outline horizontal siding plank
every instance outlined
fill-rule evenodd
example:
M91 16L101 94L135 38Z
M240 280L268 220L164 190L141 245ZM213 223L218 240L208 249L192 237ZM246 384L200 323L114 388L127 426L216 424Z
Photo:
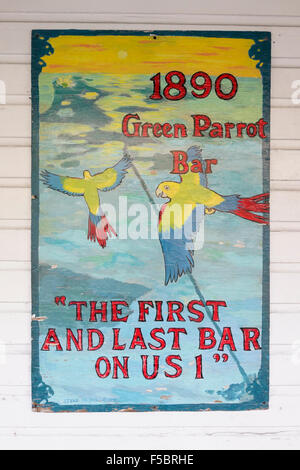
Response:
M4 313L0 313L1 324L0 339L0 345L27 344L29 349L31 338L31 333L30 329L31 321L31 315L28 311L25 315L25 313L21 312L16 313L10 312Z
M0 297L2 301L7 302L31 302L31 279L29 271L0 271Z
M276 139L291 139L291 140L299 138L299 127L300 111L300 107L295 106L288 108L273 108L271 111L271 139L276 137Z
M0 105L0 122L1 136L7 138L13 137L26 138L30 137L31 133L31 107L28 105Z
M19 312L4 312L0 313L1 328L0 335L0 344L4 344L10 347L9 352L14 352L13 345L21 345L28 348L27 353L29 353L29 349L31 337L30 333L31 315L29 309L27 313ZM300 308L297 313L287 313L288 308L285 306L285 311L278 313L272 315L271 324L271 329L270 342L272 346L281 345L296 345L298 342L300 350L300 340L299 336L300 326ZM101 323L100 321L97 327L101 329ZM55 323L51 326L55 327Z
M299 80L300 72L298 68L275 68L272 70L271 85L271 96L274 98L280 98L291 99L292 92L296 89L292 89L292 84L295 80Z
M31 302L4 302L0 300L0 315L5 314L22 314L26 316L30 317L31 313ZM286 304L276 303L278 304L271 303L270 307L270 311L271 315L300 314L300 304Z
M29 219L26 220L22 219L18 220L14 219L0 219L0 230L19 230L17 229L24 230L30 230L31 228L31 220Z
M291 347L291 345L278 345L272 346L270 357L270 384L277 386L300 386L299 348L299 342ZM4 362L0 366L0 386L25 386L30 385L30 358L29 349L27 346L27 354L23 351L24 347L21 348L22 353L12 354L6 354Z
M0 199L2 203L0 206L0 219L30 219L31 215L31 193L29 189L25 188L0 188Z
M278 232L272 234L271 239L271 261L278 263L300 263L300 252L299 248L300 238L300 232L282 233Z
M0 105L0 124L2 137L9 138L17 137L25 138L29 138L31 134L31 107L26 105ZM299 139L300 106L293 106L295 107L283 108L273 108L271 114L271 138L282 139Z
M31 227L31 219L0 219L0 230L9 230L13 229L15 230L20 229L29 230ZM289 221L281 222L279 221L275 222L273 220L270 226L271 233L280 232L300 232L300 222L295 222Z
M22 97L24 100L28 100L31 95L31 79L30 66L25 64L6 64L0 63L0 80L4 81L6 85L6 91L9 104L10 100L10 95ZM291 96L294 89L290 88L294 80L299 80L300 72L300 68L274 68L272 71L272 78L271 97L274 99L282 99L291 100Z
M116 441L120 450L132 449L133 445L136 450L154 449L159 450L174 450L177 455L179 450L187 450L186 455L190 449L205 450L258 450L293 450L298 449L300 436L299 428L288 427L284 428L276 427L263 427L256 429L244 427L223 429L218 427L206 429L198 428L192 430L183 428L180 432L173 433L172 428L163 429L164 420L169 415L163 415L159 420L159 415L155 414L159 426L154 429L146 427L132 432L128 429L120 430L118 426L105 435L102 429L107 427L101 413L101 421L103 421L103 428L83 430L81 434L74 434L73 429L65 429L63 434L58 427L57 434L47 427L31 430L24 427L7 429L2 433L0 448L7 450L67 450L89 450L102 449L116 451ZM227 418L222 415L223 421ZM199 420L199 415L195 419Z
M5 314L16 314L16 313L25 315L30 315L31 309L31 302L6 302L0 301L0 315Z
M25 64L0 64L0 80L4 81L6 86L6 95L25 95L29 97L31 94L31 71L29 66Z
M38 22L22 22L18 23L10 22L3 22L0 31L0 54L5 54L30 55L31 51L31 31L34 29L70 29L70 23L66 22L54 23L56 22L45 22L42 24ZM288 28L277 26L262 26L260 30L272 31L272 57L277 58L299 58L298 47L299 32L300 28L298 24L298 27L292 26ZM199 26L202 22L197 23L193 23L198 31L210 29L218 29L217 25L213 23L206 25ZM111 29L111 25L93 22L93 27L90 26L90 29L102 29L107 30ZM72 29L86 29L86 25L82 23L72 23ZM176 25L172 24L174 20L174 16L169 16L170 29L177 29ZM247 30L247 26L235 26L234 30ZM157 24L153 24L149 29L166 29L161 26L157 28ZM190 25L182 25L180 29L187 30L191 29ZM224 24L224 30L231 30L232 26ZM133 29L144 29L142 23ZM134 17L131 22L134 24ZM119 27L114 29L123 29Z
M7 188L0 188L0 200L4 202L0 207L0 219L30 219L30 208L31 194L29 188L13 188L9 187ZM296 191L292 193L289 191L273 191L271 195L271 221L278 221L282 222L289 221L300 221L300 192ZM293 195L291 199L291 194Z
M271 194L271 221L282 221L280 222L289 221L300 221L300 192L278 191L273 191Z
M273 303L300 303L300 291L299 287L300 283L300 273L272 273L271 276L270 295Z
M2 419L0 425L0 436L4 435L6 431L15 426L21 428L26 426L29 435L35 435L41 428L41 434L54 434L55 427L60 430L59 435L68 434L79 436L88 433L103 435L107 432L110 435L118 429L120 433L128 431L132 434L150 431L156 434L161 429L163 433L168 432L173 435L185 429L187 433L198 433L205 428L211 431L215 426L220 426L220 431L225 432L237 428L254 432L253 427L257 427L258 433L260 428L275 427L299 427L300 411L297 405L297 397L290 397L287 403L284 396L273 396L270 409L263 411L253 411L245 416L245 412L235 412L230 414L230 420L228 420L226 411L215 413L201 413L201 425L199 421L199 412L186 412L180 414L180 426L178 426L178 412L143 413L143 431L140 424L141 418L140 413L132 413L129 421L127 413L110 413L101 414L101 427L99 423L99 416L96 412L91 414L61 413L55 414L43 413L35 414L30 411L30 396L16 396L2 401L0 388L0 412ZM159 416L166 418L167 424L160 426L157 421Z
M28 147L0 146L0 187L2 178L31 178L31 149ZM271 149L270 157L271 163L271 180L286 181L284 180L300 181L300 139L299 141L299 150Z
M1 231L0 229L0 261L6 260L17 261L30 260L31 249L30 242L30 230L17 230Z
M18 188L31 188L31 178L29 177L21 178L23 177L11 177L3 177L5 178L0 177L0 188L7 188L11 187ZM271 181L270 186L271 192L272 190L285 191L300 191L300 179L298 180L276 180ZM56 172L60 172L65 171L59 167L53 171ZM1 168L1 162L0 165Z
M31 175L31 152L30 148L24 147L0 147L0 177L3 178L29 178Z
M300 150L280 150L272 149L270 153L270 172L271 180L290 180L292 181L296 180L300 180ZM0 157L1 155L1 149L0 151Z
M4 271L0 272L0 296L3 301L10 302L25 302L30 301L30 273L27 271ZM299 287L300 279L300 273L271 273L271 301L274 303L300 303L300 291Z
M0 230L0 269L3 269L3 263L8 266L10 261L16 267L16 262L25 263L30 261L31 252L30 237L30 231L18 229L19 230ZM289 265L290 263L295 264L300 263L300 252L299 248L300 232L276 232L271 235L271 254L270 258L272 263Z
M256 5L255 12L253 9L253 4L242 3L237 0L232 0L225 5L214 0L209 3L204 4L201 10L201 14L221 15L226 20L227 15L234 15L238 17L252 15L261 17L266 16L280 16L280 17L300 15L300 10L299 5L292 0L287 0L283 3L279 1L266 0ZM24 13L30 14L35 13L39 14L58 13L66 17L71 13L78 13L95 14L103 12L103 6L99 4L96 0L89 0L85 2L83 10L83 4L75 4L70 0L54 0L41 11L41 3L37 0L27 0L26 7L22 9L18 0L11 0L9 4L3 13L11 14L15 12L15 16ZM137 0L131 0L130 4L121 6L119 1L112 0L104 12L107 14L124 14L125 12L142 14L145 16L151 15L155 10L164 14L169 14L171 10L173 13L170 17L181 14L182 9L182 4L177 0L172 2L168 1L162 4L158 0L154 0L151 5L143 5ZM185 12L189 14L194 15L199 12L198 2L191 2L186 5ZM174 9L169 9L171 4Z
M0 271L0 297L3 302L28 302L31 300L30 295L30 271L23 271ZM282 304L287 303L300 304L300 291L299 287L300 283L300 272L273 272L271 275L271 302Z
M31 148L31 137L20 137L16 136L12 137L4 137L0 135L0 148L3 147L7 148L8 147L14 147ZM280 139L275 137L272 138L270 144L270 148L276 150L300 150L300 139Z
M10 260L6 261L0 261L0 271L31 271L30 254L28 254L28 261L19 261L21 260L13 261ZM270 263L270 273L300 273L300 262L290 262L288 263L278 262ZM272 252L271 255L272 258Z

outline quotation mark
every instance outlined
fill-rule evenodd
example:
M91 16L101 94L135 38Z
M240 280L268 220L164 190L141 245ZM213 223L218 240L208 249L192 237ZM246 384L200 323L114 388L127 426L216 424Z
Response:
M55 296L55 301L56 305L59 305L60 302L63 306L67 305L65 304L66 300L66 297L64 296L57 296L56 298Z
M222 356L221 356L218 354L214 354L213 359L214 357L215 362L218 363L221 359L222 357L222 362L227 362L229 357L228 354L222 354Z

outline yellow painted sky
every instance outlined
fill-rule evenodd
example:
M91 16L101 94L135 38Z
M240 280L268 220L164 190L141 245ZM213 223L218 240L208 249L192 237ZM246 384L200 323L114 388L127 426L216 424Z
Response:
M97 73L120 74L154 74L160 72L164 73L174 70L179 70L188 75L198 71L204 71L213 76L226 72L242 77L260 77L259 70L255 67L257 62L249 58L248 52L254 41L250 39L161 36L157 36L156 40L151 36L62 36L48 40L54 48L54 55L42 57L48 66L43 68L43 72L50 73Z

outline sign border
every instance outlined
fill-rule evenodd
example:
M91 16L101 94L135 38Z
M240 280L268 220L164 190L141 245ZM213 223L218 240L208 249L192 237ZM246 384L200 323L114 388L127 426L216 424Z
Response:
M255 398L251 401L243 403L218 403L162 405L158 404L136 405L131 403L127 404L92 405L88 404L61 405L51 402L51 397L54 393L51 387L44 382L40 370L39 351L39 321L34 318L39 317L39 258L38 254L39 244L39 75L46 64L41 57L54 53L54 49L47 41L51 38L63 35L78 35L93 36L97 35L158 36L180 36L253 39L255 43L252 47L252 58L259 61L256 67L261 71L263 88L263 102L262 117L268 123L267 130L267 138L262 141L263 181L263 193L270 192L270 101L271 79L271 33L266 31L240 31L152 30L148 31L132 30L80 30L76 29L54 30L39 30L32 30L31 92L32 96L32 172L31 212L32 220L31 245L32 341L32 361L31 365L32 379L32 406L34 411L72 412L81 411L92 412L133 411L192 411L229 410L234 411L268 409L269 405L269 333L270 321L269 317L270 301L269 287L270 283L269 267L270 263L270 231L269 226L263 225L263 265L262 288L262 356L261 367L258 373L259 384L256 384ZM264 47L261 48L263 39Z

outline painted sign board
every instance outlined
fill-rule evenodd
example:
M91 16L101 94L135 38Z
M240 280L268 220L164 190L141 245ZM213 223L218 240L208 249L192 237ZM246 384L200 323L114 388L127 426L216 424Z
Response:
M32 33L32 100L33 104L32 145L32 294L33 311L32 332L32 401L34 411L78 411L240 410L268 408L269 264L269 163L270 91L270 34L266 32L178 31L117 31L39 30Z

